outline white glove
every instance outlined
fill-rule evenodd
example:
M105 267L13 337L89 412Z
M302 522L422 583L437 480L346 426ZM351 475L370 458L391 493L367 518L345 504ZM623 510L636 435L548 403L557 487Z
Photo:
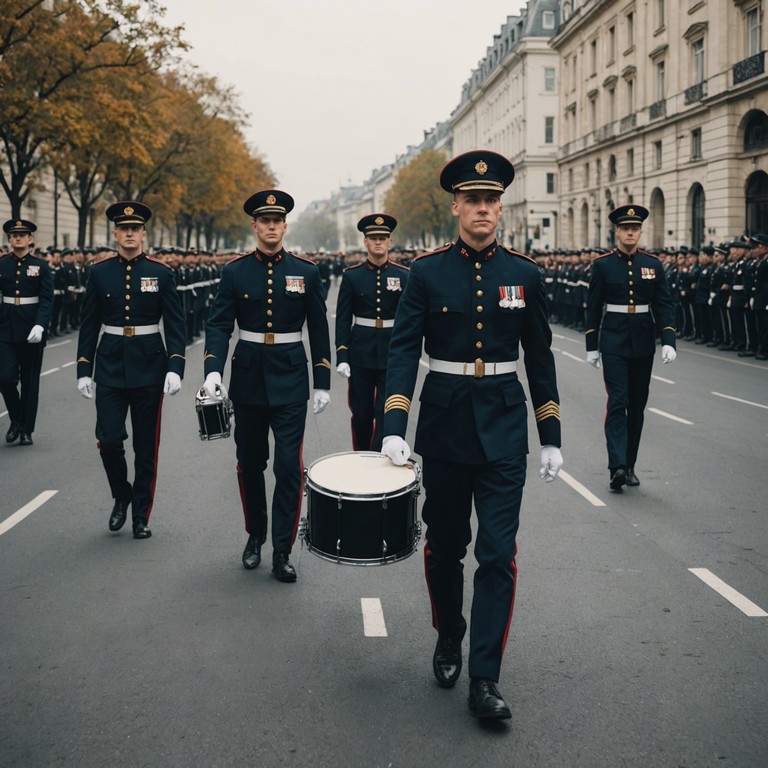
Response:
M560 449L555 446L549 445L541 447L541 461L540 476L545 482L549 482L553 481L562 467L563 461Z
M337 373L341 376L347 379L351 377L351 371L350 367L348 363L340 363L337 367Z
M177 373L171 372L166 373L163 392L171 396L175 395L181 390L181 378Z
M410 448L407 443L402 437L395 435L391 435L383 437L382 451L395 465L402 466L407 462L411 454Z
M32 328L26 340L27 342L32 343L41 343L44 331L43 327L40 325L36 325L32 327Z
M215 399L223 400L227 398L228 393L222 382L221 374L217 372L211 372L206 377L203 387L205 392L208 397Z
M676 359L676 352L675 348L670 345L662 345L662 362L665 364L672 362Z
M313 393L313 413L318 414L324 411L327 407L330 401L330 395L329 390L315 389Z
M78 390L83 397L90 399L93 397L93 383L92 378L87 376L78 378L77 382L77 386Z
M588 351L587 353L586 362L598 369L601 367L601 360L599 351Z
M751 297L749 301L749 308L753 310L754 310L754 297Z
M713 299L711 296L707 301L708 306L712 306L713 304Z

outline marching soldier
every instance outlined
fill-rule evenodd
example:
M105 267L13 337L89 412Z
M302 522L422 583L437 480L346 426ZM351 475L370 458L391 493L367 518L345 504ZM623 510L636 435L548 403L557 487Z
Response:
M393 328L388 364L383 450L397 466L406 463L411 452L404 438L424 343L430 369L421 392L415 449L422 457L426 501L421 515L427 525L425 553L426 577L438 639L433 658L433 672L441 688L454 686L462 669L462 641L468 625L462 611L463 563L471 537L470 513L474 502L478 524L469 649L469 709L481 719L505 719L512 716L497 687L513 607L516 583L516 538L528 453L526 397L517 373L520 344L525 352L525 364L541 445L541 477L553 480L560 468L560 411L543 279L534 260L505 248L494 239L502 210L501 195L514 177L514 167L505 157L485 150L468 152L449 161L439 177L442 188L453 195L452 212L458 218L459 238L454 242L414 260Z
M283 250L283 239L287 230L286 215L294 208L293 198L283 191L268 189L252 195L244 205L257 239L257 250L229 261L223 270L207 324L204 363L206 392L210 397L223 398L228 395L222 381L230 337L237 322L239 338L233 354L230 390L234 407L237 472L248 540L242 555L243 566L250 571L259 565L268 527L265 473L269 456L268 432L271 427L275 443L274 471L276 483L272 504L273 575L281 582L296 582L296 573L289 559L296 534L302 503L302 446L309 393L306 352L302 340L302 327L307 324L314 382L313 413L323 412L330 401L330 342L323 287L317 265Z
M46 261L31 254L33 235L37 228L33 222L19 219L5 222L2 228L9 238L11 252L0 258L0 293L2 300L0 307L0 388L11 423L5 437L7 444L16 443L26 446L32 445L39 399L39 383L47 329L51 319L53 300L53 280L50 268Z
M665 364L674 361L676 354L676 330L674 326L674 308L668 283L660 260L638 247L643 221L649 216L647 208L630 203L616 208L608 217L615 227L618 244L617 249L594 260L588 296L586 339L587 362L598 369L602 363L608 399L605 428L610 474L610 488L619 492L624 485L637 486L640 482L635 473L635 468L650 383L658 326L661 333L662 359Z
M360 219L356 228L364 234L364 243L368 256L366 260L344 271L337 301L335 336L338 374L348 379L348 401L351 412L352 443L354 450L381 451L388 348L397 307L407 282L409 270L388 258L392 232L397 224L396 218L386 214L371 214Z
M753 246L752 254L755 260L754 272L750 302L750 306L754 313L756 329L756 360L768 360L768 235L760 232L750 237L750 241Z
M132 507L133 538L146 539L152 535L148 525L153 506L160 433L161 409L164 394L174 395L179 392L185 365L185 326L172 268L144 253L145 226L153 212L141 202L125 201L108 206L106 216L113 224L118 253L93 265L86 288L77 352L77 387L82 396L93 398L95 381L97 444L114 501L108 524L110 531L119 531L126 521L128 506ZM125 456L126 418L129 408L132 422L135 475L133 485L129 481ZM165 346L158 326L163 319Z

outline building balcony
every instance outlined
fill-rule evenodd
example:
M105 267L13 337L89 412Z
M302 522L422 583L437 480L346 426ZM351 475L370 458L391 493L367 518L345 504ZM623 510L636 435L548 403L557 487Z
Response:
M593 142L597 144L612 140L615 136L615 130L614 123L612 122L597 129L593 132Z
M666 117L666 100L662 99L650 105L649 112L649 116L651 120Z
M637 114L633 113L621 119L620 124L620 133L624 133L635 128L637 122L636 115Z
M764 51L761 52L748 58L736 63L733 67L733 81L734 85L743 82L756 76L764 73L765 69L764 62Z
M700 101L707 97L707 81L705 80L692 86L685 90L684 101L685 105Z

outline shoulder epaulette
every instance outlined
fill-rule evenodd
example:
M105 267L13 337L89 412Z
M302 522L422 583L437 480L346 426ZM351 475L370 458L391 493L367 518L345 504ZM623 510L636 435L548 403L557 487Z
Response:
M172 269L172 267L166 263L152 256L147 255L146 258L150 261L161 265L169 269Z
M294 254L290 254L289 252L286 252L287 255L290 255L299 260L317 267L317 264L309 258L302 256Z
M392 265L405 270L409 272L409 267L398 262L394 262L390 261L389 263Z
M661 261L657 255L649 253L650 252L639 249L638 252L657 260L657 261Z
M522 253L513 250L502 245L498 245L502 250L510 254L518 257L523 258L537 265L537 262L531 257Z
M356 269L362 266L366 263L365 261L361 261L344 269L345 272L354 269Z
M240 260L250 255L254 252L249 252L251 253L247 253L239 255L234 257L225 263L228 265Z
M89 266L95 267L99 265L110 261L118 257L119 253L115 253L111 255L99 260L98 262L94 262Z
M425 253L415 258L414 261L417 261L423 258L440 253L442 253L451 248L454 244L453 242L449 242L439 248L427 253Z
M615 253L615 249L606 253L597 255L593 260L593 262L606 257L610 255Z

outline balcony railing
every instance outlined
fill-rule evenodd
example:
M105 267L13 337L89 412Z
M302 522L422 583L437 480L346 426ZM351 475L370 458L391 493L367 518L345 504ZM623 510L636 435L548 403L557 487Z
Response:
M761 52L737 63L733 66L733 83L737 84L763 73L765 71L764 60L764 51Z
M685 90L685 104L690 104L704 99L707 95L707 81L705 80L692 86Z
M620 124L620 133L624 133L635 128L636 126L636 114L633 113L621 119Z
M615 137L615 132L614 123L612 122L597 128L593 133L593 139L594 143L600 143L611 140Z
M650 119L653 120L666 116L666 100L662 99L650 105L649 111L650 115Z

